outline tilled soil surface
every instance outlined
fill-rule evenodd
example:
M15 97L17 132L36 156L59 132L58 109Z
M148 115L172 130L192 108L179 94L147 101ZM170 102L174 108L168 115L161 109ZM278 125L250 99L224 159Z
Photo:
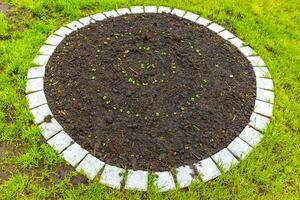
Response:
M255 76L250 64L237 49L207 28L169 14L138 14L112 18L92 24L77 31L68 36L57 48L46 67L45 89L49 105L55 117L75 141L102 160L109 164L134 169L167 170L173 167L192 164L217 152L228 145L242 130L248 123L254 106L255 96Z

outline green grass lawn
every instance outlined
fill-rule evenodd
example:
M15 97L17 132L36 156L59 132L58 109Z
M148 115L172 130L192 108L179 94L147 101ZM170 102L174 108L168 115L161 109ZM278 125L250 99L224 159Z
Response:
M268 0L235 1L231 0L218 1L206 0L174 0L168 1L156 0L152 1L94 0L0 0L11 7L9 14L0 14L0 199L42 199L46 198L61 199L209 199L300 199L300 12L300 1L284 0L286 1ZM247 158L228 172L214 180L204 184L200 181L195 181L188 189L172 191L167 193L158 193L154 187L147 193L111 189L100 184L96 181L90 182L77 173L60 158L44 141L29 111L25 97L25 89L27 71L32 65L32 61L37 54L40 47L48 36L61 26L73 20L95 13L133 5L163 5L191 11L208 18L222 25L253 47L264 60L272 75L275 87L275 100L274 113L271 123L265 132L263 140Z

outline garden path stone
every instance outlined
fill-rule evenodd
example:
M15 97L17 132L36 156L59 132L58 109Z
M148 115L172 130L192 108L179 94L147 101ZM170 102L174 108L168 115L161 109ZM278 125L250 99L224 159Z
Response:
M218 35L219 35L224 39L226 40L231 39L237 37L230 32L226 30L224 30L218 33Z
M209 29L215 32L216 33L218 33L222 31L223 30L225 29L221 26L215 23L213 23L208 26L206 27Z
M27 94L32 92L39 91L44 89L44 83L43 78L37 78L33 79L28 79L27 82L25 91Z
M43 137L47 140L59 132L63 130L63 127L53 118L52 117L50 122L44 122L39 126L41 129Z
M57 46L61 43L60 42L65 38L60 36L54 35L50 35L45 42L45 44L54 45L52 46Z
M29 69L27 75L27 79L40 78L44 77L45 75L45 68L44 66L41 66L37 67L33 67Z
M45 96L44 91L40 91L32 93L31 93L27 95L26 94L27 101L28 99L29 108L31 109L47 103L46 97Z
M115 10L117 11L119 15L131 14L130 10L127 8L123 8Z
M248 56L247 58L252 65L257 67L261 67L265 66L265 64L261 57L259 56Z
M182 17L193 22L195 22L199 17L199 15L189 12L185 12L187 13Z
M176 177L178 184L180 188L188 187L191 183L193 179L194 173L194 172L190 166L181 166L176 169Z
M133 14L144 13L144 11L143 6L134 6L132 7L131 8L131 13Z
M167 171L163 172L157 172L154 174L158 177L156 177L154 182L155 184L159 189L162 192L168 191L176 188L175 183L173 177L171 173Z
M145 13L157 13L157 7L155 6L145 6L144 9Z
M211 21L202 17L199 17L196 21L195 23L205 26L208 26L211 22Z
M120 189L121 187L121 182L123 179L123 175L124 177L125 170L121 168L109 165L105 165L103 172L100 179L100 182L103 184L113 188L117 188Z
M88 153L85 149L81 148L81 146L76 143L74 143L65 150L62 153L63 158L74 167L85 157Z
M158 13L170 13L171 12L171 8L162 6L161 5L158 9Z
M257 78L256 80L256 84L258 88L269 90L274 90L274 88L273 81L271 79L261 78Z
M34 60L34 64L41 66L45 66L47 63L50 57L49 55L41 55L37 56Z
M43 104L45 105L42 105L38 107L31 109L31 112L34 117L34 122L35 124L39 124L44 121L44 118L50 115L51 116L53 115L49 108L47 104Z
M120 15L114 10L106 12L102 13L107 17L109 18L110 17L116 17Z
M104 167L105 163L101 161L92 155L90 154L88 154L80 163L77 167L76 169L78 172L82 172L81 171L91 180L93 180L101 169Z
M269 72L268 68L264 67L253 67L254 72L256 77L263 78L271 78L271 76Z
M179 17L183 17L185 13L185 11L175 8L171 11L171 14L173 14Z
M69 146L73 143L73 140L68 134L63 131L61 131L61 132L57 134L48 140L47 143L51 146L59 153L60 153Z
M85 25L86 26L90 24L91 23L95 23L95 19L94 21L91 17L87 16L88 17L84 17L80 19L79 18L79 22Z
M242 47L244 44L244 42L238 38L234 38L227 40L233 45L238 48Z
M79 29L84 27L85 26L81 23L77 21L74 21L72 22L68 24L67 23L67 27L75 31Z
M255 113L254 112L251 116L249 125L260 131L264 131L269 123L270 123L270 119L261 115Z
M211 158L209 157L194 164L194 165L196 169L198 174L200 174L201 178L204 181L202 182L206 182L213 179L217 177L222 174L218 168Z
M125 189L133 189L143 191L147 191L148 179L148 173L147 171L139 170L128 170L127 180L126 181L125 185Z
M245 141L246 142L253 147L255 147L261 140L263 136L261 133L254 129L249 126L246 126L240 134L239 137Z
M274 92L271 91L258 88L257 87L256 98L256 99L266 102L270 103L274 103Z
M243 159L251 152L252 148L252 147L248 145L248 144L238 137L236 137L227 147L230 151L232 153L237 157L240 159Z
M238 163L238 161L230 152L227 148L225 148L223 149L217 153L213 155L212 154L212 159L217 163L222 166L225 172L229 170L231 167L233 165L237 163Z
M64 27L62 27L56 31L55 34L59 36L64 37L71 34L74 30Z
M43 45L39 50L40 54L45 55L51 56L54 51L55 51L56 47L57 46L47 45Z
M273 108L273 104L268 103L258 100L255 101L254 112L255 112L259 114L263 115L267 117L271 117L272 115Z
M247 46L242 46L244 47L240 47L239 49L241 53L245 56L250 56L256 53L254 51L251 47Z
M101 13L98 13L90 16L90 17L96 21L101 21L107 18Z

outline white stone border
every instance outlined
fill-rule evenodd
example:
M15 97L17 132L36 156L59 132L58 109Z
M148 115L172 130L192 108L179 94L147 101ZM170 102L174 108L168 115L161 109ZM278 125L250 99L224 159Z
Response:
M54 119L51 110L49 109L44 91L44 85L45 67L50 57L60 43L66 36L79 29L97 21L101 21L111 17L116 17L127 14L150 13L170 13L200 25L205 26L236 47L249 61L253 67L256 78L256 96L255 107L250 119L249 123L239 135L225 148L213 155L190 166L182 166L177 168L173 175L170 171L158 172L154 172L155 179L154 184L163 192L175 189L177 182L177 187L181 188L188 187L196 177L197 173L204 183L221 175L221 171L226 172L235 164L246 157L255 146L259 143L263 136L262 133L269 123L272 115L274 99L273 84L269 71L261 57L257 56L255 52L251 47L244 45L244 42L221 26L196 14L175 8L150 6L134 6L130 8L123 8L102 13L91 15L72 22L57 30L54 34L49 36L39 51L39 55L35 58L33 62L36 66L28 70L26 90L25 90L30 110L34 117L34 123L40 126L42 134L49 144L71 165L78 171L84 173L91 181L99 174L101 183L113 188L121 188L123 181L125 189L131 189L143 191L147 191L149 171L124 169L106 164L102 161L90 154L73 140L63 129L63 127ZM45 117L49 116L53 117L45 123ZM126 181L124 178L127 172Z

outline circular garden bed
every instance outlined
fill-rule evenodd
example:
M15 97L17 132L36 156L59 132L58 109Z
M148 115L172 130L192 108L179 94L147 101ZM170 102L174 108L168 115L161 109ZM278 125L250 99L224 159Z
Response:
M36 58L35 63L41 66L29 70L27 88L29 104L37 124L42 128L44 137L72 165L92 179L106 163L100 182L110 186L146 190L148 170L156 173L156 185L165 191L175 187L174 177L180 187L189 186L197 171L205 182L221 174L218 167L222 167L226 170L249 152L259 141L262 136L261 132L269 122L272 112L274 95L272 91L273 87L268 71L260 57L255 56L255 52L232 34L220 26L194 14L176 9L149 7L136 7L98 14L68 24L68 28L60 28L54 36L50 36L41 50L42 55ZM44 85L36 89L40 78ZM50 109L44 107L47 102ZM126 173L127 180L123 179Z

